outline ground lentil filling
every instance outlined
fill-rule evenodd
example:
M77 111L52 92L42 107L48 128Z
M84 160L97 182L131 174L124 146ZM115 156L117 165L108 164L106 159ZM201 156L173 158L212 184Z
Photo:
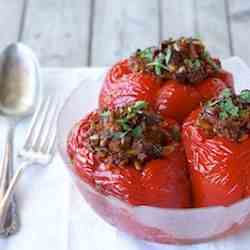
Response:
M180 137L180 132L178 127L174 126L168 129L163 128L164 126L164 120L158 115L150 111L149 107L145 101L138 101L132 105L117 109L112 111L108 110L102 111L98 111L95 119L91 124L86 136L87 140L87 146L90 151L94 153L96 157L108 164L110 163L121 166L133 166L137 169L141 169L145 163L151 160L161 158L173 149Z
M145 71L153 73L158 77L164 80L171 79L180 81L186 83L193 84L201 81L213 75L221 69L221 62L217 59L210 56L205 46L200 39L182 37L175 40L171 38L162 42L159 47L150 47L143 50L139 49L129 59L129 63L132 70L137 72L140 71Z
M205 105L201 113L197 122L200 127L204 128L208 136L211 137L217 135L228 138L230 140L236 142L240 142L245 140L249 137L250 133L250 90L244 90L238 95L233 94L230 89L225 89L218 98L210 101Z

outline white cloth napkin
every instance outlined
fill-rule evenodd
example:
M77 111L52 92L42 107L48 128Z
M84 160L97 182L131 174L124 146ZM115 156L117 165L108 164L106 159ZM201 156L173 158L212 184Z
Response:
M0 239L0 250L64 250L68 250L69 208L69 198L71 187L71 183L69 180L68 175L58 154L57 154L52 164L46 168L38 167L33 167L27 170L20 182L18 186L16 195L21 219L21 229L19 233L7 239ZM83 79L90 77L94 78L103 73L103 69L76 69L72 70L52 69L46 69L42 71L43 95L46 96L50 95L55 96L57 93L63 101L80 82ZM30 121L30 118L18 124L15 136L15 149L16 153L21 146ZM6 132L6 121L2 118L0 118L0 153L1 160L2 158ZM14 168L18 168L19 161L16 159Z
M249 250L250 242L250 231L216 241L207 243L185 246L162 245L139 240L117 230L100 219L89 207L79 194L75 187L71 183L61 160L57 155L51 166L44 168L33 168L25 174L18 187L17 197L18 201L22 224L21 231L14 236L7 239L0 240L0 250L81 250L160 250L164 249L173 250L238 250ZM80 82L83 79L89 78L94 79L99 78L103 73L105 69L89 68L91 69L84 68L80 69L45 69L43 72L44 94L49 94L54 95L58 92L64 100L70 93ZM237 91L250 87L250 70L239 58L232 58L224 61L224 67L234 73ZM29 119L18 126L16 134L16 151L22 144ZM2 156L2 148L5 133L0 133L0 156ZM0 118L0 130L4 131L4 120ZM14 166L18 168L18 160Z

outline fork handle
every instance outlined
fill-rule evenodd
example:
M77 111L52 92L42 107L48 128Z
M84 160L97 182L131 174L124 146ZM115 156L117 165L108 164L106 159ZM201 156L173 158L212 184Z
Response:
M16 172L11 180L7 189L3 197L0 202L0 224L4 223L4 222L6 218L6 214L9 207L13 198L13 195L15 191L17 184L20 178L24 172L25 168L30 164L26 162L23 162L20 167Z
M9 123L5 147L4 157L0 167L0 201L2 200L5 194L13 175L13 138L14 134L15 122L9 122ZM6 237L15 233L19 230L20 223L19 222L19 216L18 214L16 201L14 196L12 196L11 202L10 202L8 207L5 212L5 214L0 217L0 237Z

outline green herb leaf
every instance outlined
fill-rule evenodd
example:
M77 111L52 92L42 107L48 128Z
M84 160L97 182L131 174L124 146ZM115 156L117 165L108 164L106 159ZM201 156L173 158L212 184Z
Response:
M115 132L112 136L113 139L120 139L126 136L128 132L129 131L124 131L126 132Z
M159 59L157 59L153 62L148 64L148 66L154 66L155 72L157 75L161 75L162 71L162 69L168 70L166 69L168 69L164 64L163 65Z
M141 127L138 126L133 129L132 130L132 135L135 137L140 137L142 133L142 131Z
M127 131L128 130L129 130L128 120L126 116L125 118L123 118L116 121L119 123L123 130Z
M111 112L110 114L110 111L106 110L107 111L103 111L101 114L102 119L103 118L108 118L106 117L110 116Z
M133 110L131 111L133 112L127 113L129 114L125 117L129 120L134 117L135 117L135 116L137 112Z
M145 109L147 107L147 103L144 101L140 101L142 100L135 102L134 106L133 107L133 108L136 112L140 110Z
M156 64L158 65L155 65L155 71L157 75L161 75L162 73L161 69L162 71L162 68L160 64Z
M145 59L149 62L152 62L153 60L153 54L151 48L146 48L146 49L140 52L140 56Z
M206 57L207 62L216 70L219 70L220 68L220 66L215 63L212 59L208 57L207 59Z
M189 59L184 59L184 64L190 68L194 67L193 66L192 61Z
M219 115L221 119L234 118L239 117L240 113L240 108L235 105L234 104L231 98L229 98L220 102L219 104L221 111Z
M229 116L227 113L228 112L223 111L219 113L219 117L221 120L225 120L230 117Z
M161 53L158 54L157 58L162 64L165 59L165 54L161 52Z
M201 63L200 63L199 59L196 59L193 63L193 68L197 70L198 69L201 67Z
M216 64L212 58L211 57L208 51L204 50L203 54L202 55L202 56L214 69L219 70L220 68L220 66Z
M167 65L170 61L172 53L172 51L170 47L168 47L166 51L165 60L165 64Z
M159 54L155 60L151 63L147 64L147 66L154 66L155 73L158 75L161 75L162 74L162 70L164 69L167 70L167 68L163 63L165 59L165 54L161 53L159 53Z
M240 95L240 99L244 101L249 103L250 101L250 90L245 90L241 91Z
M204 50L202 56L206 59L210 57L210 55L208 51L206 50Z
M232 96L232 92L229 88L225 88L220 94L220 97L227 98Z

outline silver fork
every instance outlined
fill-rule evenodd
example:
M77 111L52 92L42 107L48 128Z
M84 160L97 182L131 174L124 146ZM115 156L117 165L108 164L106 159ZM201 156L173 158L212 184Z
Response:
M56 130L56 123L58 114L59 106L59 99L57 98L48 97L43 101L40 104L35 113L26 137L24 145L20 151L18 156L23 160L19 168L16 172L11 180L8 188L4 196L0 202L0 226L4 225L8 208L10 204L12 196L15 191L18 182L20 178L26 169L30 166L34 165L46 166L50 164L55 154Z

